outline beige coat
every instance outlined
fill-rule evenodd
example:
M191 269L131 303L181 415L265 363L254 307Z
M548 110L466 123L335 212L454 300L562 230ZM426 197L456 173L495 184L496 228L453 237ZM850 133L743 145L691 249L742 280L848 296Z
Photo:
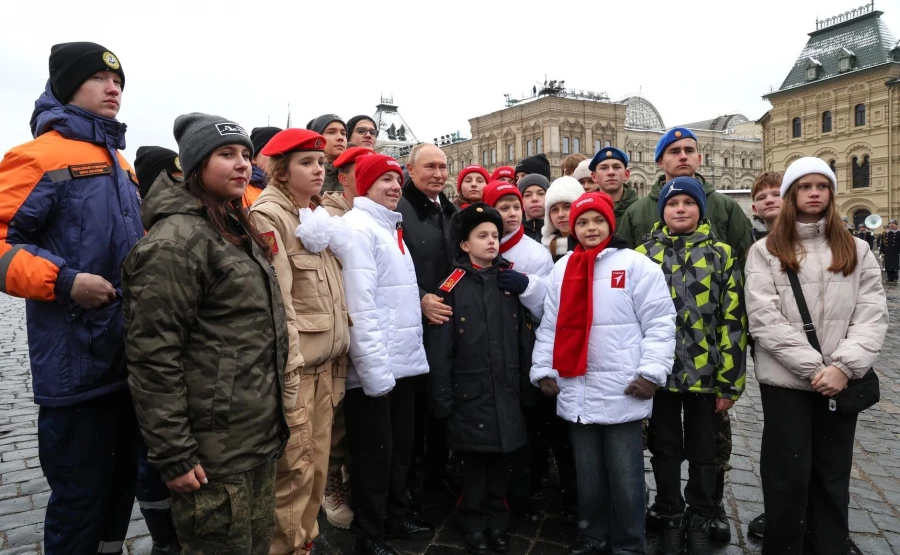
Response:
M814 224L797 224L798 233L806 252L798 275L823 354L811 347L803 330L802 320L787 275L781 271L780 263L767 249L765 240L757 241L750 249L745 269L746 277L745 293L750 332L756 343L755 373L760 383L794 389L813 390L810 381L818 371L829 365L839 368L850 378L859 378L875 363L887 331L888 315L880 268L867 243L855 238L858 262L854 271L848 276L827 271L833 257L824 236L824 219Z
M345 378L347 374L349 342L348 320L341 263L329 248L317 253L310 252L296 236L295 231L300 222L298 211L287 196L276 187L270 185L251 206L250 216L264 238L273 244L274 264L286 310L289 344L289 354L285 375L285 395L287 400L289 383L298 383L300 374L316 374L330 369L334 378Z
M343 192L328 192L323 195L322 206L333 216L343 216L353 208L353 204L343 194Z

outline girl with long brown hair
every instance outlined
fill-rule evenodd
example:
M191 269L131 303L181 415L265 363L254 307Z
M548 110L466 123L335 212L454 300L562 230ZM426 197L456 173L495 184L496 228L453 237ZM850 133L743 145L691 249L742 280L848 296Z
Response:
M349 231L342 218L332 216L321 206L319 197L326 171L325 136L305 129L288 129L275 135L261 152L268 157L266 172L270 182L250 208L250 218L270 245L284 303L288 332L289 354L284 373L284 403L291 436L284 454L276 465L276 528L271 555L307 553L318 534L317 518L326 487L334 408L343 397L349 361L349 330L340 257L349 249Z
M128 379L140 427L149 449L148 457L172 491L172 516L184 555L219 551L243 555L268 554L274 529L275 462L282 454L289 434L282 399L282 376L288 353L287 330L279 285L270 261L273 249L258 233L241 206L241 198L250 179L252 143L242 127L219 116L194 113L177 117L174 129L186 181L162 173L141 210L147 234L127 256L122 269Z
M761 455L761 469L766 518L763 553L798 553L839 554L852 544L848 536L849 485L857 415L841 409L835 397L847 387L849 379L863 377L879 356L887 328L887 306L878 263L866 242L853 238L842 224L834 198L838 180L827 164L816 157L799 158L787 168L781 185L782 209L768 237L751 246L746 267L746 301L750 331L755 340L755 371L760 387L765 419ZM812 326L805 326L797 298L807 305ZM795 296L791 283L790 272L796 274L802 296Z

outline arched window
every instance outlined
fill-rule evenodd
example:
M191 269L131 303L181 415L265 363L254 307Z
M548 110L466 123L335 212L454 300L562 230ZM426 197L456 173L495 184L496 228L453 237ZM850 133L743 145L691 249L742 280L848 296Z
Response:
M531 156L534 154L533 149L533 142L534 141L530 140L527 143L526 156Z
M853 214L853 225L854 229L858 229L861 224L864 225L866 218L872 214L868 209L862 208L857 210Z
M574 138L573 141L573 153L579 153L580 151L580 139L578 138Z
M542 138L538 138L536 142L537 152L538 154L543 153L543 142Z
M492 148L491 151L491 162L492 164L496 164L497 160L496 148Z
M801 120L798 116L792 119L792 137L795 138L801 137Z
M562 153L565 154L569 154L569 138L563 136L562 141Z
M594 153L598 152L602 148L601 145L601 141L598 139L594 141Z
M865 104L857 104L855 107L855 126L861 126L865 125L866 113Z
M832 132L832 115L831 111L825 111L822 115L822 133Z
M452 158L448 158L448 163L447 161L448 167L448 174L452 174L453 172L453 163Z
M514 159L514 145L509 143L508 148L508 156L507 160L509 161L513 161Z
M860 161L857 157L852 157L852 188L864 188L869 187L869 156L865 155Z
M605 147L610 147L611 145L610 141L606 140L608 141L605 141Z
M483 152L483 166L488 166L488 152L489 151L485 150Z

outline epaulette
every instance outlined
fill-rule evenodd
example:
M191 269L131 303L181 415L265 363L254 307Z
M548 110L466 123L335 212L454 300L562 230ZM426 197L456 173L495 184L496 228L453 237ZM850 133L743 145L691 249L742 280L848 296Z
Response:
M456 285L459 281L465 274L465 270L458 268L452 272L440 286L439 289L444 292L449 293Z

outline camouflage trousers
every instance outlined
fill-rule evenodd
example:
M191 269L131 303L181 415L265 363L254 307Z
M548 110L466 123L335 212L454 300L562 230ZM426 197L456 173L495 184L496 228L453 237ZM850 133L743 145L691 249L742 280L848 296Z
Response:
M275 461L271 460L247 471L227 476L212 478L197 491L184 494L173 492L172 515L178 537L182 547L182 555L268 555L275 527L274 506Z
M732 451L732 431L728 412L717 414L717 431L715 440L716 462L718 472L728 472L732 467L729 463ZM647 434L649 419L642 420L644 449L647 450Z

